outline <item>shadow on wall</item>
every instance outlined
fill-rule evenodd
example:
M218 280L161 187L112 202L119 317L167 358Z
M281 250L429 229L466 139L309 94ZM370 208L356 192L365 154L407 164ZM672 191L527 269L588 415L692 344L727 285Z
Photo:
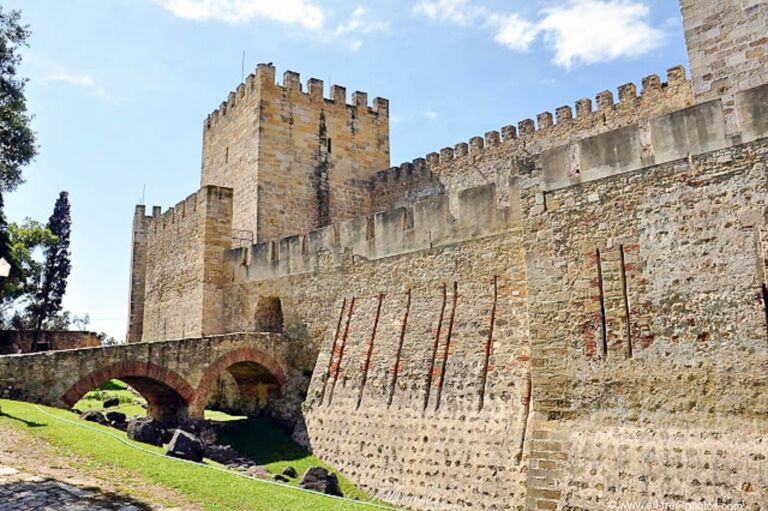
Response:
M33 481L20 481L4 482L0 478L0 501L3 509L9 511L31 509L54 509L59 510L70 509L75 510L86 509L83 505L86 500L88 509L119 509L127 508L138 511L151 511L151 507L144 503L116 493L104 492L96 488L72 485L55 479L48 478L43 480Z

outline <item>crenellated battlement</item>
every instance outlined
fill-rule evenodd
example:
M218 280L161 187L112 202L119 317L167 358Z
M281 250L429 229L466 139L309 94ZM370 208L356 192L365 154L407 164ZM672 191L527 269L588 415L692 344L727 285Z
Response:
M466 158L476 159L484 155L488 149L518 144L529 145L534 142L543 147L549 147L570 139L590 136L600 131L605 131L687 107L693 104L692 86L686 75L685 66L676 66L668 69L665 82L657 75L650 75L642 79L640 93L635 83L628 83L618 87L615 95L613 91L603 91L595 95L595 100L584 98L577 100L573 107L566 105L556 108L554 115L549 111L538 114L535 120L530 118L522 120L515 125L506 125L501 128L442 149L438 152L433 152L404 165L412 165L416 170L424 160L426 167L420 172L436 172L441 167L451 164L454 160ZM403 173L402 166L379 172L374 178L373 184L399 178Z
M375 259L493 235L516 227L520 220L519 202L507 207L499 207L495 184L464 190L454 197L442 196L420 201L410 207L403 207L331 225L304 233L234 249L227 252L227 258L236 275L236 279L259 280L313 271L322 266L321 258L328 257L333 265L342 264L345 257Z
M291 95L292 101L319 104L326 108L343 108L356 116L365 115L389 117L389 100L384 98L375 97L369 106L367 92L356 91L351 94L351 102L347 103L347 90L345 86L331 84L328 98L324 94L324 81L316 78L311 78L307 81L305 89L302 85L300 74L289 70L285 71L281 83L276 83L276 71L273 65L259 64L255 72L250 74L234 91L230 92L226 100L215 110L206 117L204 124L206 130L210 129L222 121L227 115L231 115L239 106L247 104L251 98L260 96L260 92L266 88L271 88L284 95Z
M183 200L163 212L161 206L153 206L151 216L146 216L148 227L153 233L163 230L188 218L195 216L200 206L205 205L210 205L216 202L232 201L233 195L233 190L229 188L214 186L205 186L196 192L188 196ZM143 208L145 206L137 206L137 212L139 207Z

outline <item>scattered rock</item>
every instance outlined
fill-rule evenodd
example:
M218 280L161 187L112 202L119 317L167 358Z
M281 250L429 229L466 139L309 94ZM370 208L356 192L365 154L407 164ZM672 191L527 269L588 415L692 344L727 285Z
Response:
M158 423L150 418L141 418L132 420L127 424L127 434L128 438L139 442L160 446L162 445L162 437L164 432Z
M114 428L125 432L127 429L128 423L125 421L118 421L110 423L112 424L110 425Z
M298 474L294 467L288 466L283 470L282 475L283 475L290 478L294 478L298 477Z
M201 462L203 459L204 448L202 442L195 436L181 429L176 429L167 449L166 455L197 462Z
M288 483L290 480L286 477L280 474L278 474L273 477L273 478L275 481L284 483Z
M327 469L320 467L310 467L305 473L299 485L299 487L331 495L343 496L338 483L338 479L335 474L329 473Z
M82 411L78 409L74 408L73 407L70 411L78 416L82 414Z
M119 422L126 422L126 416L124 413L113 411L106 413L106 417L108 421L112 423Z
M166 428L161 424L157 422L157 426L160 430L161 438L161 442L164 444L168 444L172 440L175 430L171 428Z
M110 398L112 399L108 399L103 402L103 407L106 408L111 408L116 407L120 405L120 402L118 398Z
M185 431L193 434L205 445L215 445L218 436L216 431L207 421L203 420L188 419L183 423L182 428Z
M242 458L238 452L230 446L226 445L218 445L214 444L205 446L205 457L206 457L214 461L225 465L234 464L240 462Z
M90 410L81 414L79 417L83 420L96 423L107 426L109 425L109 423L102 413L94 410Z

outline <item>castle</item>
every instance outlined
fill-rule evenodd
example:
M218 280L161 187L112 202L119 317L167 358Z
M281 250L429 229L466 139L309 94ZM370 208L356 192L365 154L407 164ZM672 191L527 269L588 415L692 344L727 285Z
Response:
M629 505L703 505L702 509L768 509L768 279L766 275L768 183L768 10L767 0L681 0L691 78L681 66L643 79L641 89L632 84L557 109L389 169L389 101L354 92L348 105L345 88L333 85L328 99L321 80L310 79L304 89L297 73L286 72L278 85L273 66L261 65L204 121L201 189L166 211L135 208L128 342L169 340L251 332L280 332L296 342L289 355L304 377L289 392L264 394L261 405L296 422L296 436L364 488L382 492L391 502L415 509L603 510Z

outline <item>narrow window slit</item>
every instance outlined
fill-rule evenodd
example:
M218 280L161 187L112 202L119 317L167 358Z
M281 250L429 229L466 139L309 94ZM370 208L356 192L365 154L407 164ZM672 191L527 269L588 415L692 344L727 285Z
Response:
M522 401L523 410L522 425L522 431L516 457L516 464L520 466L523 456L526 436L527 432L528 420L530 415L531 401L531 394L532 386L530 368L530 366L526 377Z
M600 319L601 325L601 342L600 346L603 359L607 359L608 346L607 345L607 330L606 319L605 296L601 254L600 250L596 248L596 254L597 272L599 287Z
M494 276L493 281L493 298L490 319L489 331L485 346L485 354L483 370L481 376L481 384L479 390L479 402L478 411L482 411L484 404L487 382L490 358L493 347L493 340L495 319L497 306L498 290L498 276Z
M404 340L406 332L411 303L411 290L409 289L407 293L407 300L406 309L403 317L400 337L393 370L392 382L391 383L387 406L390 407L392 403L398 379L400 362Z
M451 340L458 297L458 282L453 282L453 300L444 350L440 377L437 392L435 410L438 410L440 406L442 392L444 385Z
M433 343L431 355L431 362L427 375L425 397L423 410L426 411L429 404L431 389L433 381L437 353L445 312L447 300L447 287L444 283L442 287L442 302L438 324Z
M329 394L328 406L332 405L332 402L336 384L338 380L343 359L346 343L348 337L352 315L354 310L355 302L355 297L351 297L350 303L347 315L344 331L342 338L337 361L335 367L333 382Z
M626 323L626 358L633 358L633 347L631 321L631 317L628 287L628 282L626 273L624 245L619 245L620 257L621 278L623 291L625 319Z
M342 304L334 336L332 343L326 375L321 393L319 401L321 405L324 401L326 390L328 383L332 374L333 364L338 340L341 332L341 328L347 304L347 299L344 297Z
M762 242L762 237L759 226L754 227L754 237L755 249L757 260L757 270L758 282L760 286L764 312L766 323L766 328L768 331L768 281L766 278L766 262Z
M356 409L360 408L364 393L365 387L367 382L368 374L376 336L384 295L382 292L378 297L378 304L371 337L369 343L365 363L363 369L363 376L357 403Z

